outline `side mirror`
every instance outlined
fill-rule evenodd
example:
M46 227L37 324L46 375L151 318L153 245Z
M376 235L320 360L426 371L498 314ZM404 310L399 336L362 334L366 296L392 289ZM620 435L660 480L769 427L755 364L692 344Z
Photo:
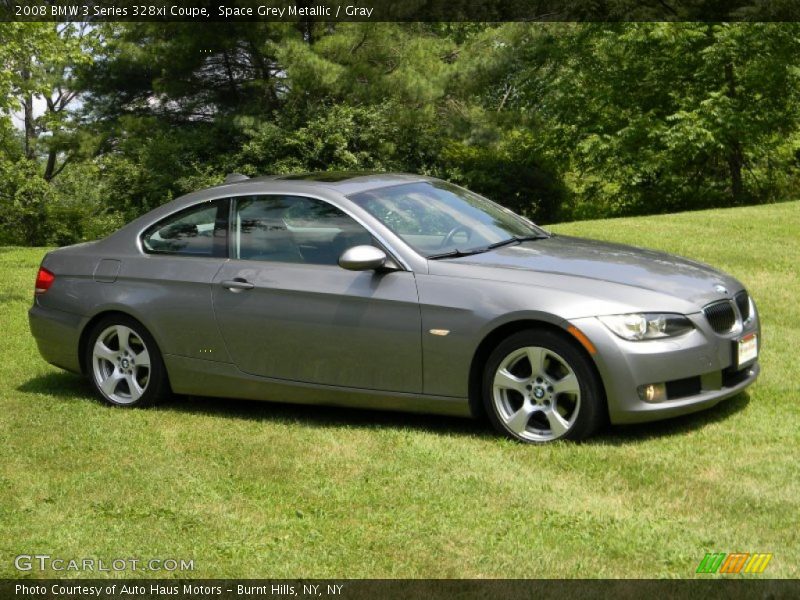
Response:
M339 266L345 269L353 271L375 270L384 266L387 261L387 257L384 251L374 246L368 245L360 245L348 249L343 252L338 261Z

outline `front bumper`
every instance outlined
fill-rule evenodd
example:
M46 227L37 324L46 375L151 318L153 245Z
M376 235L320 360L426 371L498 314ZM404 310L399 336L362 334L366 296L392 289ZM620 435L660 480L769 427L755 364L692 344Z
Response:
M759 355L761 351L761 339L758 316L745 326L724 335L713 331L702 313L688 315L696 327L692 332L676 338L632 342L621 339L610 331L597 318L583 318L569 321L588 337L597 349L594 359L604 383L611 422L617 424L636 423L683 415L705 409L741 392L755 381L761 371L757 360L739 370L735 368L733 346L737 339L754 332L758 334ZM637 391L640 385L667 383L667 399L657 403L652 403L641 400Z

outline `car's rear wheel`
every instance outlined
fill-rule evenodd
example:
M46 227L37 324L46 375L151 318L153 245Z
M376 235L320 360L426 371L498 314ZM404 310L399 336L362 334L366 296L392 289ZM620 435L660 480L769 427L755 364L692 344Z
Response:
M532 443L540 443L563 439L579 440L589 436L602 424L604 413L600 382L587 357L568 339L551 330L531 330L518 332L500 343L490 355L484 372L483 385L484 404L490 420L497 430L517 440Z
M86 348L86 363L91 381L98 395L107 402L116 406L141 407L151 405L169 395L170 390L166 372L161 355L155 341L143 325L131 318L121 315L112 315L97 323L90 334Z

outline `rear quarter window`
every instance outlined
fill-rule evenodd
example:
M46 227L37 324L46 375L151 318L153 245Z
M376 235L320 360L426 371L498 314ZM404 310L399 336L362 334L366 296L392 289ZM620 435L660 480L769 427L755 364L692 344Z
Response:
M227 256L227 200L215 200L196 205L165 218L148 228L142 235L142 247L146 253L191 256Z

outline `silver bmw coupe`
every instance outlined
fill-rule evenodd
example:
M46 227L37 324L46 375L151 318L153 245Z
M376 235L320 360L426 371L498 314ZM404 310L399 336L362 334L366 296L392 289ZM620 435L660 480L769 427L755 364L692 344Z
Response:
M680 415L712 406L753 384L759 372L760 324L755 304L739 281L706 265L658 252L552 234L477 194L433 178L402 174L325 173L253 178L231 175L224 184L178 198L144 215L103 240L58 249L46 254L37 277L29 325L44 359L61 368L87 375L98 395L112 405L145 407L172 393L487 417L500 432L527 443L586 438L606 422L632 423Z

